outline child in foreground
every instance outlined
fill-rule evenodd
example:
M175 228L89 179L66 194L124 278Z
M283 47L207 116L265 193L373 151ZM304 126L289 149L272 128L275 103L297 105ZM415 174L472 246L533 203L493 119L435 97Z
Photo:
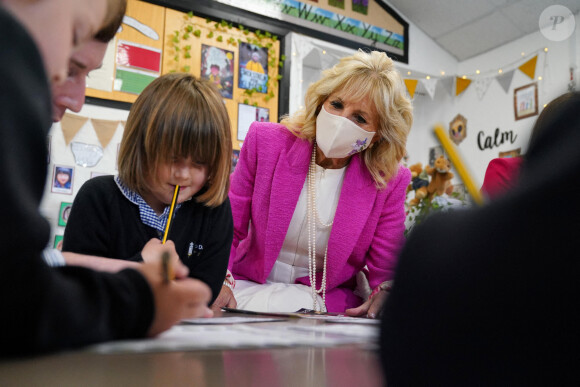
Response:
M199 80L189 74L172 73L159 77L144 90L131 108L121 143L118 158L118 176L100 176L87 181L76 196L64 235L63 251L126 260L129 266L139 262L151 262L161 258L158 252L168 219L175 186L180 186L175 213L167 239L173 261L180 260L189 268L189 276L202 280L211 287L214 300L221 289L226 272L233 232L233 222L228 197L231 150L231 135L229 118L219 92L210 82Z

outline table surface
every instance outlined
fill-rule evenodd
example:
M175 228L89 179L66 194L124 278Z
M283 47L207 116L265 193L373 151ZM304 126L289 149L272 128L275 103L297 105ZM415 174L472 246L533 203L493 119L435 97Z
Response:
M360 387L385 385L380 369L376 341L361 337L357 342L326 347L304 345L266 348L209 349L162 352L128 353L103 353L85 349L29 358L0 360L0 386L173 386L339 386L349 386ZM295 325L318 327L328 323L318 320L309 320L293 318L284 321L244 324L267 331L274 327L291 327ZM350 324L343 329L348 332Z

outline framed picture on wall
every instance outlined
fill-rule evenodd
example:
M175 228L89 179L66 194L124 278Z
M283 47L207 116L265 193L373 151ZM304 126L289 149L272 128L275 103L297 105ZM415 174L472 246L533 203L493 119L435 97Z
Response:
M242 89L253 89L261 93L267 93L268 91L267 83L268 77L268 48L242 42L239 46L239 70L238 87Z
M215 84L219 90L223 98L232 99L233 94L234 72L234 52L211 46L202 44L201 55L201 78L206 79Z
M231 172L232 174L239 160L239 156L240 152L239 150L233 150L232 153L232 161Z
M254 121L265 122L269 122L269 109L265 108L257 107L250 105L239 103L238 106L238 118L237 141L244 141L245 138L250 126Z
M507 151L499 152L498 157L501 158L505 158L516 157L521 156L521 148L516 148L518 149L515 149Z
M63 235L55 235L54 244L53 246L55 249L62 250L62 245Z
M72 203L68 202L61 202L60 206L58 222L58 226L66 226L70 212L72 207Z
M440 156L445 156L444 150L442 146L440 145L433 147L429 148L428 163L429 165L433 167L436 159Z
M519 120L525 118L537 115L538 113L538 100L537 83L533 83L514 89L514 106L515 120Z
M74 167L59 165L55 165L53 171L53 176L51 188L51 191L55 193L72 194L73 181L74 177Z

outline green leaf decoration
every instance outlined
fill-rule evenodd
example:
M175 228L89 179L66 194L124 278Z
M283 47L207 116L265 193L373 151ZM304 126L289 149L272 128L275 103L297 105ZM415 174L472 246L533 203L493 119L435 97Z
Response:
M196 36L198 38L200 37L201 33L202 32L198 29L199 30L195 30L193 33L195 37Z

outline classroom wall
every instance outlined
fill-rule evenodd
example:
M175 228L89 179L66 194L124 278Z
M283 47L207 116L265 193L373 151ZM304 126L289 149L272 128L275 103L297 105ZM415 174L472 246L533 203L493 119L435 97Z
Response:
M513 89L531 83L531 79L516 69L524 61L521 52L525 53L525 58L537 52L536 78L540 111L543 105L567 90L570 75L569 68L573 66L575 80L579 78L580 49L576 48L580 40L580 16L576 15L576 31L572 38L562 42L553 42L546 39L538 32L529 35L481 55L462 62L457 61L414 25L409 23L410 50L408 64L395 63L404 78L423 79L427 74L439 79L443 70L446 75L474 74L475 69L488 76L499 67L516 68L510 87L506 93L494 79L486 92L480 99L473 84L458 96L437 85L432 98L420 82L413 98L414 123L408 139L408 165L418 162L428 164L430 150L440 145L432 133L433 124L440 123L446 128L457 113L467 118L467 138L457 146L477 185L481 185L487 164L501 152L521 148L523 154L527 149L527 142L536 116L516 121L514 117ZM71 202L82 184L95 172L116 174L116 157L124 125L120 123L110 143L104 148L102 160L95 167L83 167L76 164L69 145L65 144L61 124L54 124L49 136L51 157L45 194L41 209L53 226L52 244L55 237L63 234L64 227L58 225L59 213L63 203ZM302 35L291 33L285 46L287 59L286 65L290 67L290 114L301 107L306 89L310 83L318 79L322 70L331 66L343 56L352 54L354 50ZM53 192L51 188L55 164L75 167L74 183L70 194ZM86 105L78 116L100 119L125 121L129 111ZM493 135L497 127L502 131L511 131L516 138L513 143L505 143L490 149L480 150L478 144L478 135L481 131L484 137ZM100 145L90 120L82 127L73 139L77 142ZM462 184L456 172L453 184Z
M451 120L459 113L467 118L467 138L457 146L460 153L477 184L481 185L488 162L500 153L521 147L522 154L526 151L531 130L537 116L516 120L514 116L514 89L534 82L538 84L539 113L544 105L556 97L568 91L568 85L570 81L570 67L574 68L574 76L577 81L579 74L578 65L580 59L577 47L580 40L580 16L576 15L576 31L572 37L562 42L554 42L547 39L539 32L533 33L515 41L468 60L457 63L457 75L470 74L476 80L475 71L480 70L482 77L496 74L498 68L516 69L509 89L506 93L496 80L492 80L486 93L480 98L477 93L474 82L459 96L452 96L442 90L438 89L433 99L424 95L416 96L413 102L415 110L415 123L408 141L409 162L428 162L428 148L438 145L437 140L431 134L431 126L438 121L447 129ZM480 150L478 142L478 134L482 132L482 137L493 136L497 127L502 132L511 132L516 138L514 142L507 141L490 149ZM516 68L534 53L538 55L534 81ZM419 66L416 62L410 62L409 67ZM437 68L433 68L431 72L436 74ZM427 44L423 49L429 51ZM460 181L454 178L455 183Z
M570 67L575 68L575 79L579 79L580 50L576 48L580 39L580 28L576 28L575 35L562 42L554 42L547 39L538 31L505 45L463 62L458 62L413 24L409 23L410 50L408 64L395 63L404 78L420 80L413 99L414 123L408 139L408 165L420 162L425 166L429 161L430 151L440 146L432 131L434 125L440 122L447 131L450 123L458 113L467 118L467 136L457 147L477 186L481 186L487 164L501 152L519 149L522 153L526 152L531 129L537 116L516 120L514 114L514 89L534 82L538 83L538 114L546 103L568 90L570 79ZM355 51L301 35L291 34L292 45L287 45L287 56L291 57L290 114L302 106L304 93L309 84L319 79L322 70L331 66L342 56L349 55ZM440 83L445 76L460 76L465 74L473 81L465 91L456 96L454 87L447 91ZM495 78L500 67L505 71L515 70L510 86L506 93ZM517 68L537 54L537 62L533 81ZM479 96L475 85L477 78L491 78L487 91ZM436 84L434 93L431 97L422 83L428 74ZM500 144L495 139L496 128L502 134L510 135L510 139ZM453 182L456 186L463 184L455 170ZM492 148L485 147L485 141L490 136L492 141ZM576 14L576 25L580 27L580 16ZM484 144L484 150L480 149L480 144Z
M42 203L40 208L42 213L51 225L51 232L50 247L54 247L56 241L63 235L65 226L59 224L59 217L63 203L71 203L81 186L95 174L117 174L117 155L124 128L122 123L127 120L128 110L108 108L93 105L85 104L77 116L90 118L72 138L71 142L81 143L101 148L103 153L102 157L96 165L91 167L84 167L77 164L69 142L67 146L61 123L54 123L50 130L48 139L49 143L50 157L48 168L48 174ZM73 181L70 193L54 192L53 188L54 170L55 165L60 165L74 168ZM106 147L102 145L97 136L94 125L91 119L99 119L113 122L118 121L118 125Z

